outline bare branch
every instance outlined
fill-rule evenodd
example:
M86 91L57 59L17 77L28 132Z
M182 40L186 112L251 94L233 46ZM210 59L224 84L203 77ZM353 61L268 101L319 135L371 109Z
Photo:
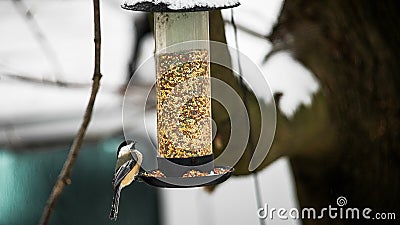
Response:
M31 76L27 76L18 74L8 73L0 73L0 77L4 77L20 81L38 84L45 85L62 87L77 88L86 88L91 86L91 84L87 83L70 82L62 81L56 81L45 79L36 78Z
M236 26L237 29L242 31L246 33L261 39L263 39L267 41L270 41L269 37L267 36L269 35L264 35L248 28L239 24L237 24L233 25L232 22L233 21L228 20L224 20L224 23L228 24L235 26Z
M90 97L83 119L82 123L74 140L70 149L69 154L65 162L63 167L50 195L40 220L39 225L44 225L48 224L51 215L54 209L55 204L57 200L61 194L65 186L71 183L70 175L76 160L89 124L91 119L93 108L100 85L100 81L102 76L100 71L101 41L100 16L99 0L93 0L94 16L94 24L95 36L94 40L95 46L95 54L94 71L93 78L92 89Z
M239 24L235 24L231 21L228 20L224 20L224 23L232 25L234 28L235 29L239 30L253 36L267 41L272 42L272 40L270 36L268 35L264 35L248 28ZM288 49L288 46L283 43L272 43L272 48L264 58L262 63L266 63L271 57L277 53Z
M55 81L47 79L36 78L31 75L24 74L8 73L10 72L4 73L0 72L0 79L3 77L7 79L12 79L18 81L34 84L36 84L48 86L53 86L62 88L77 89L84 89L89 88L93 85L89 83L74 82L66 81ZM119 94L123 94L122 90L126 90L126 85L122 84L124 85L117 86L113 85L113 86L110 85L106 86L102 85L102 91L109 93Z
M272 48L271 49L264 58L263 60L263 64L264 63L268 62L269 59L277 53L287 50L289 50L289 46L286 44L281 42L277 42L272 44Z

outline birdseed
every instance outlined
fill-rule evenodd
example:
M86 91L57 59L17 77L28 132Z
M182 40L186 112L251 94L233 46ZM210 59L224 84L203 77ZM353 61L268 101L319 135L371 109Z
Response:
M211 139L211 118L210 77L209 56L207 50L193 50L181 52L157 54L157 106L158 148L159 156L166 158L185 158L203 156L212 154Z
M151 177L167 177L159 170L155 170L153 171L146 171L144 174L144 176Z

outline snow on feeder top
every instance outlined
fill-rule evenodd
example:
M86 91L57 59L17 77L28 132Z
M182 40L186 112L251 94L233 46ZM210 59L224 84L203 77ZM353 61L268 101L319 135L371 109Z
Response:
M127 0L122 4L122 8L129 10L137 11L154 12L185 12L204 11L208 11L217 9L221 9L232 8L240 5L239 0Z
M208 10L229 8L239 6L239 2L235 0L127 0L121 7L125 9L139 11L154 12L154 30L156 51L155 55L156 63L157 119L158 149L158 170L146 174L141 178L149 184L162 187L192 187L216 184L225 181L234 170L230 167L215 167L212 146L211 93L210 70L209 19Z

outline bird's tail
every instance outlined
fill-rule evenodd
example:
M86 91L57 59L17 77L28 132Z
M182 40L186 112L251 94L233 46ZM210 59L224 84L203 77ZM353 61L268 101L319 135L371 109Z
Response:
M115 221L117 219L119 203L121 188L119 187L117 187L114 193L111 209L110 215L110 219Z

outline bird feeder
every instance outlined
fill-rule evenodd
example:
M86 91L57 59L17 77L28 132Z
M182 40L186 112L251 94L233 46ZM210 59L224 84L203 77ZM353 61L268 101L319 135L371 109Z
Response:
M234 169L227 167L215 167L212 146L211 91L210 72L209 21L209 10L229 8L238 6L240 2L233 0L134 0L123 3L122 8L137 11L154 12L154 23L156 74L157 119L158 153L157 161L158 165L158 176L153 173L146 173L150 176L142 176L143 180L149 184L161 187L189 187L209 185L220 183L228 179Z

